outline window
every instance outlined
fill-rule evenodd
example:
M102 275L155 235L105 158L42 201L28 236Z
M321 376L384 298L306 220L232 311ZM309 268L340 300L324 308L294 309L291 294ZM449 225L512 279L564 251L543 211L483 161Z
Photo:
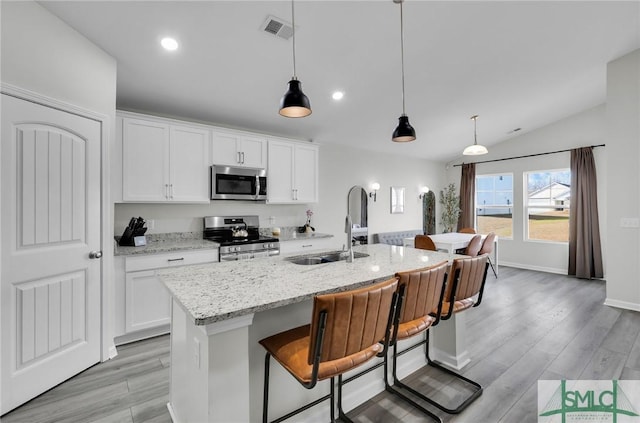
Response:
M495 232L500 238L512 238L513 230L512 220L513 204L513 174L501 174L499 175L488 175L476 176L476 229L478 233L484 233Z
M529 172L525 174L526 190L525 206L526 210L526 232L528 240L563 242L568 242L569 236L569 218L571 182L570 170L564 168L563 170L541 171Z

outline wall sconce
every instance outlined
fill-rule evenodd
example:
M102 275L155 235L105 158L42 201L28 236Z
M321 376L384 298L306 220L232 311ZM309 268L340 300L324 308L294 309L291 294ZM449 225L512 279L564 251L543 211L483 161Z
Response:
M421 186L423 187L420 187L420 192L419 199L423 199L428 192L430 191L429 187L425 186Z
M372 199L373 197L373 201L376 202L377 192L380 188L380 184L376 182L373 182L370 187L372 192L369 193L369 195Z

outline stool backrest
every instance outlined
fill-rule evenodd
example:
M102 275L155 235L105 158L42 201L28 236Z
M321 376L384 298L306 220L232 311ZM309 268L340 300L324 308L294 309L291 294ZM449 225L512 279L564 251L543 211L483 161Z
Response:
M404 296L400 313L399 322L400 324L412 321L437 311L436 319L439 319L440 311L442 304L448 262L446 260L432 266L414 270L395 273L400 287L404 286Z
M311 334L308 361L309 365L314 363L314 352L318 343L323 346L320 352L320 362L338 359L361 351L377 343L386 337L390 321L390 314L395 301L395 295L398 285L396 277L380 283L350 291L316 296L314 300L311 327ZM322 333L323 323L325 327L323 339L318 339L318 332Z
M476 257L468 258L455 259L451 267L445 294L445 302L452 304L456 301L478 296L475 306L480 304L486 278L488 263L488 255L481 255ZM454 308L453 307L449 306L449 316Z
M466 227L465 227L458 230L458 233L464 233L475 234L476 232L474 228Z

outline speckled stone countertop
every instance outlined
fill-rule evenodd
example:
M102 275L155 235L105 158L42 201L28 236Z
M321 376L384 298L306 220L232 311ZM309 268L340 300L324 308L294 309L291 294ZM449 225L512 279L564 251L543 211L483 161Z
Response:
M182 232L180 233L173 233L151 234L146 236L147 240L147 245L138 247L130 246L119 246L117 240L118 236L114 242L114 256L152 254L185 250L210 249L215 249L219 247L218 243L203 239L202 232Z
M355 259L353 263L343 261L314 265L297 265L286 260L290 255L239 261L177 267L159 270L158 274L173 296L191 317L196 325L204 325L311 299L314 295L347 290L392 277L396 272L420 268L448 260L449 253L437 252L383 244L371 244L354 247L354 251L366 253L368 257Z

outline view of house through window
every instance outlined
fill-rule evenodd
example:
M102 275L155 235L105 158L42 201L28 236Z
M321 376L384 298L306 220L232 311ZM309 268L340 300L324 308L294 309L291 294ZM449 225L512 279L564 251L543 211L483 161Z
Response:
M512 238L513 232L512 218L513 208L513 174L501 174L499 175L484 175L476 176L476 229L478 233L485 233L494 232L501 238Z
M525 174L527 190L525 201L527 229L527 239L547 241L568 242L569 238L569 217L571 180L570 169L553 171L541 171L529 172Z

